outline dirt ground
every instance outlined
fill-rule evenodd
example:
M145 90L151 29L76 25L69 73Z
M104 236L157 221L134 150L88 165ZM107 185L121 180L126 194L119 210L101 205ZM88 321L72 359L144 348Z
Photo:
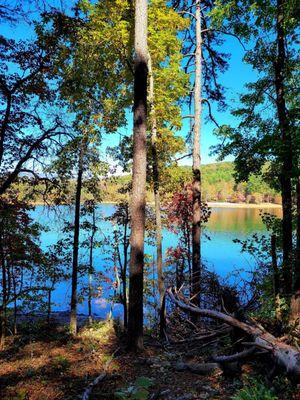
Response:
M71 338L63 327L54 327L38 326L33 333L31 328L30 333L7 340L6 349L0 353L0 400L70 400L81 399L86 388L99 374L105 373L104 378L92 389L91 400L114 399L154 399L171 400L212 399L230 399L234 393L241 385L241 380L226 378L218 368L208 375L200 375L187 371L180 367L183 361L202 362L205 356L200 354L197 358L189 356L179 346L160 347L158 342L147 339L144 353L137 355L128 353L122 340L116 333L112 322L98 322L90 328L83 328L76 339ZM136 398L133 393L138 379L142 379L142 387ZM245 366L244 373L248 373L251 367ZM300 398L293 395L290 399L300 400Z

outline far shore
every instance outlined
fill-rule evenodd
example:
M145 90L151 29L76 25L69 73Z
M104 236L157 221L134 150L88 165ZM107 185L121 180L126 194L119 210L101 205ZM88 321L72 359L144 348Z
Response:
M241 203L221 202L207 202L208 206L214 208L254 208L258 209L267 208L272 208L281 209L282 205L281 204L269 203L257 203L259 204L253 203Z
M264 209L268 209L266 208L275 209L281 209L282 205L281 204L269 203L242 203L220 202L207 202L208 206L212 208L245 208ZM100 203L101 204L112 204L110 205L118 204L118 202L110 201L105 201ZM46 205L42 202L36 202L32 205L35 206L41 206ZM148 204L154 205L154 202L148 202ZM63 204L66 205L70 205L68 204Z

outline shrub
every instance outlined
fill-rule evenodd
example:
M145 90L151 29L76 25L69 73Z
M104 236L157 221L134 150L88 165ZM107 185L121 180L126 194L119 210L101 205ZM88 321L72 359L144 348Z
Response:
M233 398L232 396L232 400L278 400L278 398L273 392L273 391L266 387L262 382L255 379L249 379L244 387L237 392Z

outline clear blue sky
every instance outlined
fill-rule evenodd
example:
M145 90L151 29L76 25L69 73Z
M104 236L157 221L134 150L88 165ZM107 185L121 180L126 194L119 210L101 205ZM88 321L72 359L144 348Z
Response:
M230 115L230 109L234 108L239 105L238 95L244 91L244 86L247 82L255 80L256 74L251 67L243 62L244 51L241 45L236 38L227 36L224 43L220 49L222 52L231 54L228 70L220 76L220 82L226 89L226 101L228 105L227 111L219 112L215 104L212 104L213 114L219 125L226 124L236 124L236 120ZM217 140L213 133L215 126L212 122L207 122L204 117L202 124L201 149L202 163L207 164L215 161L215 157L209 155L210 151L210 147L216 144ZM5 25L2 24L1 33L15 39L25 39L33 36L33 28L23 21L15 26ZM104 155L106 146L113 146L118 145L120 136L119 134L104 135L103 142L103 153ZM130 135L132 128L132 116L128 111L128 127L120 129L119 133ZM179 133L185 137L189 129L189 121L185 118L182 131ZM47 3L57 7L61 4L61 0L49 0ZM180 164L190 164L192 160L184 159ZM183 115L189 114L188 110L183 109ZM204 110L206 109L206 105L204 105Z

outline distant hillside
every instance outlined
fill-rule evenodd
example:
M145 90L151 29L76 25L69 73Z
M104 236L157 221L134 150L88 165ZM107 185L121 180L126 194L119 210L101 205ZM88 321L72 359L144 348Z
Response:
M258 203L267 202L281 204L281 196L272 189L259 177L251 176L248 182L241 183L237 185L234 180L234 164L231 162L224 162L205 165L202 166L202 197L204 201L210 201L240 203ZM190 166L179 166L171 168L164 173L162 177L161 190L162 201L167 201L175 191L179 191L183 184L188 183L192 181L192 171ZM122 175L103 179L100 184L100 190L103 202L118 202L128 195L118 191L130 182L131 175ZM31 190L28 181L14 185L19 194L20 199L26 197ZM43 203L42 193L44 192L44 187L42 184L35 188L34 203ZM71 180L69 184L69 195L65 201L72 204L75 191L75 181ZM147 199L150 202L154 200L152 191L148 188ZM83 201L88 198L83 187L83 193L82 197ZM55 204L55 193L53 193L53 201Z
M202 167L202 197L204 201L211 201L241 203L239 202L255 203L270 202L280 204L282 199L279 194L262 180L261 177L251 176L248 182L244 182L237 185L234 179L234 162L223 162L204 165ZM177 166L169 170L167 175L162 184L162 189L163 197L168 198L173 191L180 188L181 184L192 181L192 172L190 166ZM117 190L125 184L130 182L130 176L126 175L107 179L103 188L104 201L118 201L118 195ZM153 200L151 193L148 193L148 200Z

